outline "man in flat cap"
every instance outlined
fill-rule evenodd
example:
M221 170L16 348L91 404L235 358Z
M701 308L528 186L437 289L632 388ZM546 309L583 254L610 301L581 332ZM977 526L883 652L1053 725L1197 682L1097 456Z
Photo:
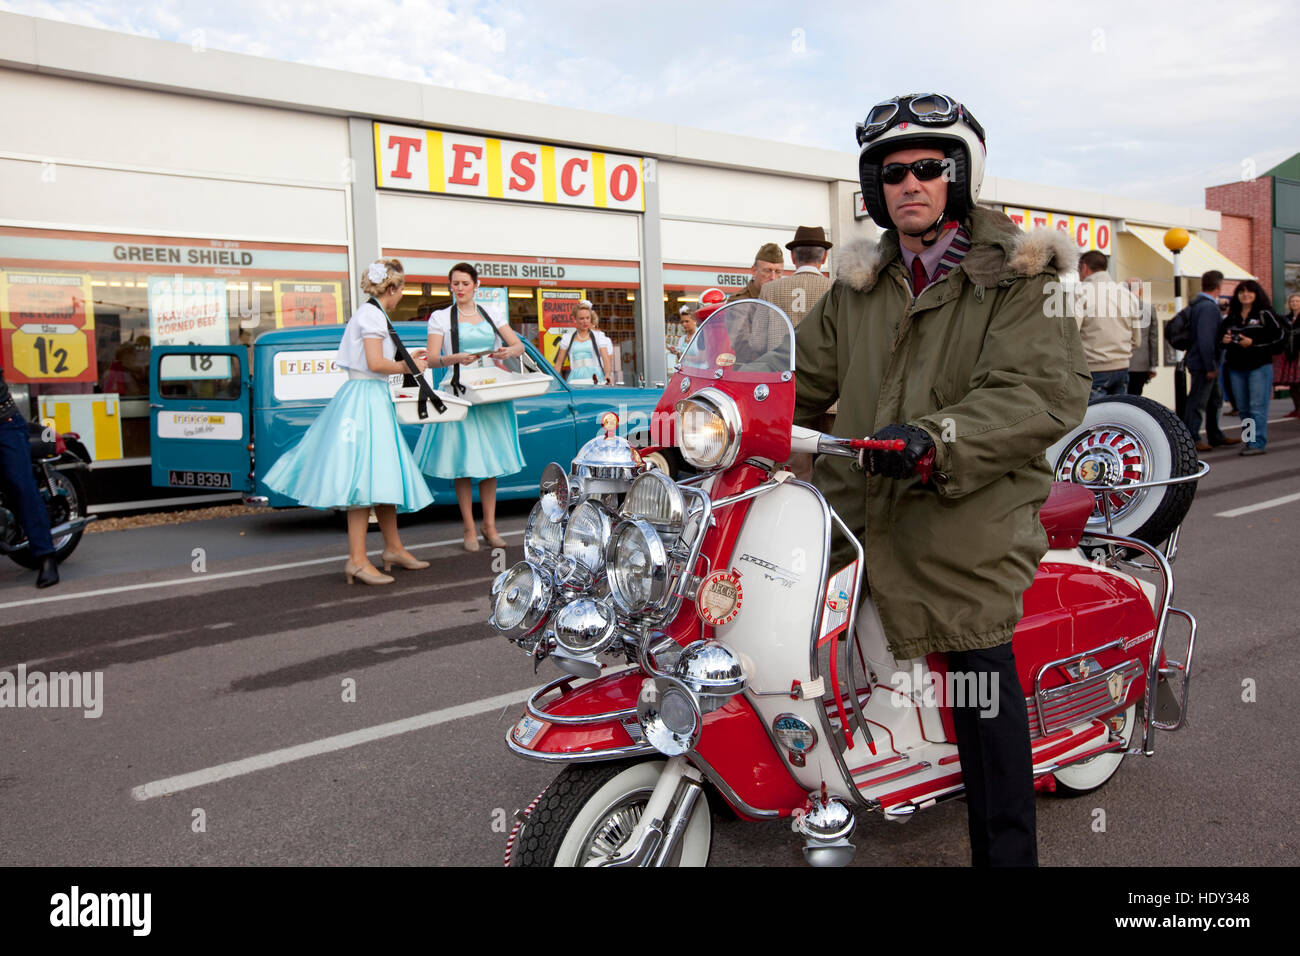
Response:
M783 271L784 259L779 246L775 243L764 243L756 253L753 269L752 278L745 288L728 297L728 301L759 298L761 287L766 283L780 277Z
M833 284L821 271L832 243L827 241L823 227L798 226L793 241L786 244L796 268L793 275L774 279L761 286L760 297L780 307L790 318L796 329L804 317Z
M760 297L784 310L796 329L804 317L831 287L832 281L820 272L832 243L827 241L823 227L799 226L792 241L786 244L796 267L794 275L778 278L764 284L760 291ZM806 481L812 481L813 455L806 453L794 453L785 466L799 478ZM828 433L833 431L838 404L835 403L812 424L817 430Z

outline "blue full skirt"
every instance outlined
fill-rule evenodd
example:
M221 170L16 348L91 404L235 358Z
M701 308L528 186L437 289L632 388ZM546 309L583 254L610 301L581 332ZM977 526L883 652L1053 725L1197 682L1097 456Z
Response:
M513 401L477 405L471 405L465 419L424 426L415 449L415 457L419 470L428 475L446 479L466 478L485 479L518 473L524 466L524 458L520 447Z
M346 381L296 445L279 457L263 480L268 488L312 508L364 508L376 504L394 504L399 512L418 511L433 503L433 498L401 433L385 379L355 379Z

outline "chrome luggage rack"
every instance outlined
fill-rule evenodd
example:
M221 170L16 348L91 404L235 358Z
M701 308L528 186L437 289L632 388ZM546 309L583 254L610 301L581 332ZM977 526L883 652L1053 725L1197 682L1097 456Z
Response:
M1117 492L1126 493L1149 488L1169 486L1197 481L1206 476L1210 470L1210 465L1202 460L1198 460L1198 468L1195 473L1168 479L1117 484L1110 483L1098 484L1079 482L1072 482L1091 491L1100 506L1106 529L1106 535L1114 535L1113 518L1111 512L1110 495ZM1170 535L1165 545L1164 554L1169 562L1174 562L1181 523ZM1099 533L1089 532L1085 526L1083 536L1089 538L1099 538Z
M1173 574L1170 566L1175 559L1181 524L1172 531L1162 549L1137 539L1114 534L1109 498L1111 493L1174 485L1197 481L1210 472L1210 464L1199 460L1196 473L1169 479L1121 484L1102 484L1076 483L1092 492L1099 501L1106 526L1106 533L1083 531L1083 538L1102 543L1106 546L1106 565L1112 568L1128 567L1158 574L1161 580L1156 628L1147 668L1147 678L1144 696L1144 731L1141 748L1130 747L1127 753L1151 756L1154 751L1154 730L1176 731L1186 723L1191 668L1197 632L1197 621L1189 611L1171 606L1173 594ZM1164 668L1159 663L1166 636L1166 625L1171 614L1181 618L1188 623L1188 642L1185 660L1168 659ZM1160 677L1168 681L1170 698L1156 701ZM1149 556L1151 564L1135 560L1131 550ZM1174 679L1181 676L1179 693L1173 693ZM1162 720L1161 711L1167 712Z

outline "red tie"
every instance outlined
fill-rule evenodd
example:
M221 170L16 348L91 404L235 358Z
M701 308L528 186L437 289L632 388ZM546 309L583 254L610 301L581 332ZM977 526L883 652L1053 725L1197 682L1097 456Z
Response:
M914 297L917 297L925 287L927 283L927 275L920 255L915 255L911 264L912 289Z

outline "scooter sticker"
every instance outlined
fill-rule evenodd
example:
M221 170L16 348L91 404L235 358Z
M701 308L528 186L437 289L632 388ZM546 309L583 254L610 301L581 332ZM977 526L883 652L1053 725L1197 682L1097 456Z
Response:
M545 724L525 714L518 722L514 731L514 736L517 743L524 747L530 747L534 739Z
M702 619L707 623L715 626L731 622L739 613L743 600L743 589L740 581L741 573L733 568L731 571L719 570L708 575L701 583L696 601L698 611Z
M857 561L854 561L834 575L828 583L825 599L825 605L818 642L819 646L841 632L847 627L852 603L852 596L857 580Z

